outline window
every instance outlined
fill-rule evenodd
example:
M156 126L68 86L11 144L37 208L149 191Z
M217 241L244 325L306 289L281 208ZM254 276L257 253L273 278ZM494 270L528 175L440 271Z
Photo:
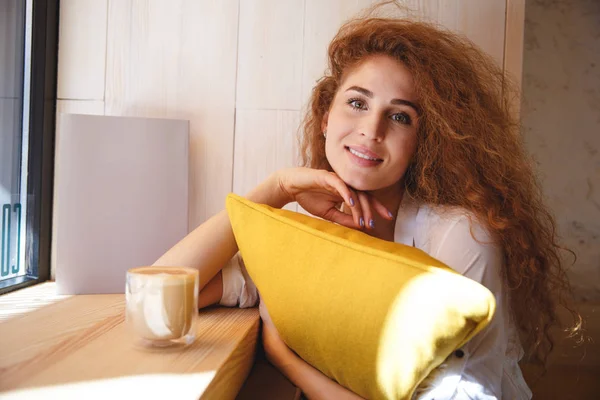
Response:
M43 281L49 278L50 267L51 219L54 166L54 144L58 24L58 0L1 0L0 5L0 202L2 212L0 235L0 293Z

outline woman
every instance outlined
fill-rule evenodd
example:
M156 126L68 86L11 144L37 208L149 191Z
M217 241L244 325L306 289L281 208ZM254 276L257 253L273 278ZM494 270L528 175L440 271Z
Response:
M552 347L548 329L556 323L556 299L569 289L556 242L554 220L542 202L540 191L522 144L517 123L509 110L509 89L502 72L493 61L466 40L427 24L398 19L364 18L351 21L342 27L329 46L329 72L314 88L304 126L302 144L304 167L278 171L246 195L250 200L279 208L295 200L311 214L363 231L376 237L418 247L466 276L487 286L495 295L498 308L492 323L427 379L415 394L419 398L526 399L532 397L517 365L525 349L530 356L544 361ZM200 307L216 303L231 306L255 306L258 301L256 290L243 267L226 213L222 212L196 229L157 261L155 265L187 265L199 268L204 286L200 294ZM358 398L304 362L283 343L261 304L264 346L268 359L311 398Z

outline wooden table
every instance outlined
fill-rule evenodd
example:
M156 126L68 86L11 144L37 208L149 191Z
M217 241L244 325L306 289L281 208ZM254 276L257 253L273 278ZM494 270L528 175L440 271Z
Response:
M196 342L184 349L162 350L142 350L135 348L127 337L124 324L124 295L99 295L55 296L53 283L48 283L0 296L0 399L87 399L91 398L114 399L128 398L141 399L234 399L245 380L253 364L259 327L258 309L234 309L218 308L201 310L198 320Z

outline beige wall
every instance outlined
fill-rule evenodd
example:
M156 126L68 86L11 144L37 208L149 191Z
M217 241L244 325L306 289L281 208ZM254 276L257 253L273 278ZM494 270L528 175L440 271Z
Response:
M564 243L577 254L577 262L569 273L578 299L600 301L600 45L600 2L596 0L528 0L526 4L525 39L524 46L522 119L527 146L537 162L545 194L558 222L558 227Z

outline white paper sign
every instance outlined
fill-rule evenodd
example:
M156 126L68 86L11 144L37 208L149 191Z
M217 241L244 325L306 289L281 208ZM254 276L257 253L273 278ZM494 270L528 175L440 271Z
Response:
M125 271L132 267L149 265L188 233L188 121L160 119L61 114L61 129L56 148L55 197L55 214L52 222L56 224L56 280L59 294L125 293Z

